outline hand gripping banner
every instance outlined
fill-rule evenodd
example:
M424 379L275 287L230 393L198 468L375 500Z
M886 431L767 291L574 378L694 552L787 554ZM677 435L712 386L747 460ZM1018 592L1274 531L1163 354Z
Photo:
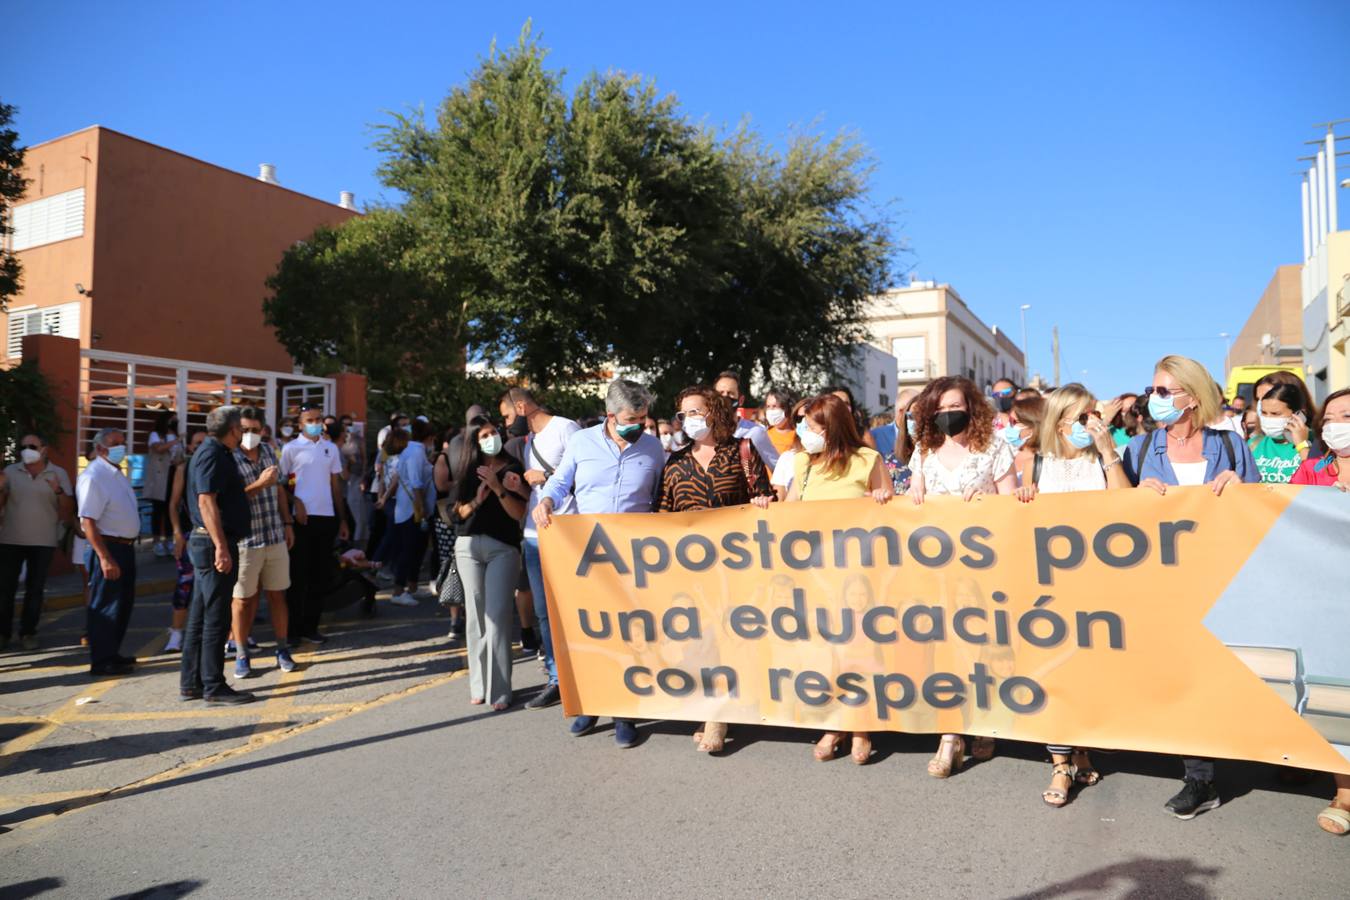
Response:
M1026 505L1004 496L971 502L936 497L917 508L903 496L882 507L868 500L779 504L696 513L558 516L540 538L565 713L866 731L949 732L1037 742L1253 760L1350 774L1350 496L1325 487L1232 486L1219 498L1207 488L1044 495Z

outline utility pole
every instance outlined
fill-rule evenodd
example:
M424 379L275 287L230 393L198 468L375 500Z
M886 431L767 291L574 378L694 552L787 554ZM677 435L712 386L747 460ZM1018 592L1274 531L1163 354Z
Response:
M1053 378L1053 387L1060 387L1060 351L1058 329L1055 325L1052 329Z

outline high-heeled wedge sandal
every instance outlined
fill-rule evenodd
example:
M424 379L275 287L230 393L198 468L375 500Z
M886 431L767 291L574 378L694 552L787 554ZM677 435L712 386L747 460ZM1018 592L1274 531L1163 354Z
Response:
M694 733L693 738L697 745L697 751L711 753L721 752L724 748L727 727L726 723L706 722L701 731Z
M1070 787L1063 790L1053 787L1044 791L1042 795L1044 802L1051 807L1060 808L1067 804L1069 797L1069 791L1074 783L1078 772L1077 767L1069 763L1058 763L1052 767L1052 777L1063 776L1068 778Z
M818 741L813 750L814 759L822 762L831 760L836 756L842 742L843 735L836 733L825 733Z
M854 734L852 738L851 751L851 759L857 765L864 765L869 762L872 752L872 743L870 737L865 734Z
M1317 820L1320 827L1325 831L1332 834L1343 835L1350 831L1350 811L1336 805L1334 801L1319 814Z
M996 744L994 738L982 737L977 737L972 740L971 747L971 754L972 758L978 761L987 761L994 756Z
M928 764L927 770L931 777L946 779L961 769L964 763L965 743L963 738L958 735L943 735L936 755Z

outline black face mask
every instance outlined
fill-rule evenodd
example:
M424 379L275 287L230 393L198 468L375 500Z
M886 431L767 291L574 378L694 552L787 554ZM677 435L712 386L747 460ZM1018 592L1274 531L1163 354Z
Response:
M1007 396L995 396L995 403L998 410L1003 413L1007 413L1012 409L1015 398L1012 394Z
M516 418L506 430L511 437L522 437L529 433L530 429L527 419L523 416L517 416Z
M339 423L331 423L326 428L327 435L332 439L336 440L344 431Z
M963 433L969 425L970 419L968 412L961 410L938 412L934 418L934 424L939 431L948 437Z

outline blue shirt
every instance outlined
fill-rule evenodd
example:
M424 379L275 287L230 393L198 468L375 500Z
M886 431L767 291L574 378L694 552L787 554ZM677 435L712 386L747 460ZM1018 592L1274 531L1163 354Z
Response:
M399 481L396 497L394 522L399 523L407 521L414 516L414 504L413 495L420 493L426 495L428 486L432 483L432 471L423 444L410 442L403 452L397 458L396 470ZM423 506L424 512L433 509L424 496Z
M659 439L645 432L621 452L607 432L607 423L603 422L596 426L576 432L569 440L561 461L542 489L542 498L550 499L555 510L561 508L569 493L575 496L577 513L588 514L650 512L655 509L660 487L665 455Z
M898 429L896 424L893 422L887 425L875 428L870 431L877 445L877 450L884 458L894 454L898 438Z
M1231 469L1246 483L1259 483L1261 476L1250 450L1240 436L1206 427L1203 431L1202 455L1207 464L1203 483L1209 484L1220 474ZM1165 430L1160 428L1145 435L1137 436L1130 441L1122 458L1126 473L1134 484L1151 477L1159 479L1163 484L1176 486L1179 482L1167 454L1167 439L1158 435ZM1225 443L1225 433L1232 448L1231 458Z
M733 437L738 440L748 437L752 445L759 454L769 471L772 472L778 461L780 454L763 426L746 419L739 419Z

